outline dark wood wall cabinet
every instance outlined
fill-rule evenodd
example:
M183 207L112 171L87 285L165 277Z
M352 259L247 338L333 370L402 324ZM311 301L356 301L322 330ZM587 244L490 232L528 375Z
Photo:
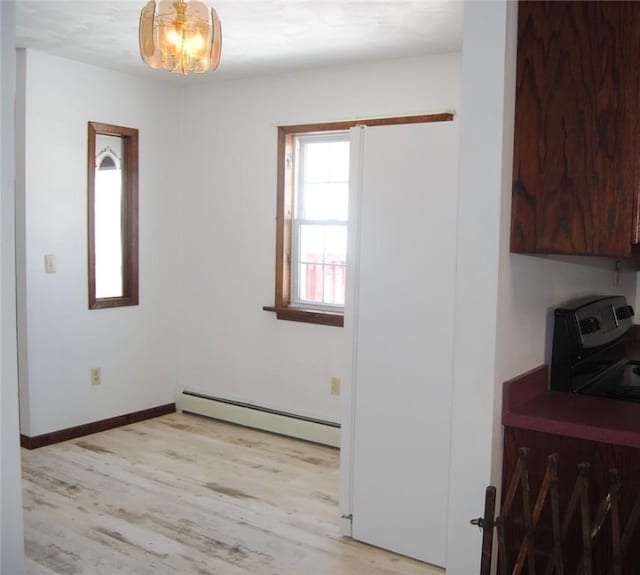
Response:
M517 73L512 207L511 251L522 253L605 256L619 258L633 257L640 242L639 206L640 166L640 2L573 1L565 2L527 2L519 2Z

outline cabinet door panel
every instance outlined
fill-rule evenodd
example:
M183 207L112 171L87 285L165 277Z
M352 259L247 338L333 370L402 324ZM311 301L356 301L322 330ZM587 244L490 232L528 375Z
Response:
M632 243L638 241L637 193L638 187L638 144L640 108L640 4L633 2L520 2L519 9L511 248L514 252L584 255L629 256Z

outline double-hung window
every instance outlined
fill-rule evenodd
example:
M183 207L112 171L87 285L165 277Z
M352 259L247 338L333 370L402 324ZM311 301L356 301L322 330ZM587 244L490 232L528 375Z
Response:
M347 238L349 159L349 138L347 132L329 134L297 135L293 137L294 190L292 228L291 271L291 290L290 305L296 308L341 313L344 305Z
M279 319L342 326L345 297L346 259L349 182L349 128L353 124L334 123L312 125L282 126L278 128L278 177L275 305L263 309L276 312Z
M343 325L347 252L347 230L349 174L349 129L360 125L371 126L442 121L452 119L452 113L356 120L317 124L278 126L275 298L274 306L263 306L265 310L275 312L280 319L337 326Z

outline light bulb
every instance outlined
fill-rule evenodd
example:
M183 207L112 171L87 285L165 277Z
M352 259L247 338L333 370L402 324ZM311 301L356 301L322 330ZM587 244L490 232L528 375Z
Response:
M185 41L184 50L190 58L199 59L206 54L206 47L209 31L207 26L203 26L199 23L192 23L185 29Z
M157 30L157 41L158 47L163 54L168 55L175 55L182 50L182 35L173 24L159 24Z
M175 29L176 28L172 28L168 31L167 36L167 41L171 44L177 47L179 47L179 46L181 42L181 37Z
M203 56L205 49L205 42L201 34L197 34L191 38L191 44L189 49L191 56L197 59L201 58Z

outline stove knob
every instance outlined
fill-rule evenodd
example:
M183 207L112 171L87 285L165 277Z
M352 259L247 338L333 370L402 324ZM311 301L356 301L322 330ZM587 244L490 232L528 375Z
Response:
M619 320L626 319L630 318L634 316L634 311L632 306L628 305L616 308L616 316Z
M584 319L580 320L579 324L581 333L585 335L598 331L600 328L600 323L597 317L589 317Z

